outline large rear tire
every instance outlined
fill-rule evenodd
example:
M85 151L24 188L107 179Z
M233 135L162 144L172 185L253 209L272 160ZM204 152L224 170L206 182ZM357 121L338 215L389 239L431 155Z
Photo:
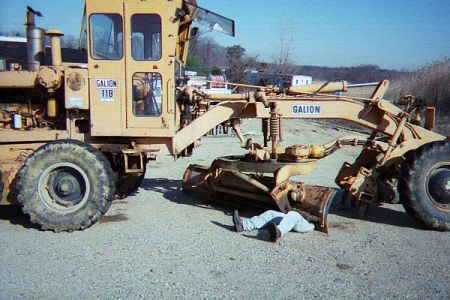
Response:
M24 165L19 172L16 187L18 195L17 199L23 206L23 211L29 215L32 222L38 224L45 230L52 230L56 232L65 231L82 230L99 221L109 208L114 197L115 191L115 186L113 174L110 164L102 153L90 145L83 142L72 140L62 140L49 143L39 148L26 160Z
M407 213L426 227L434 230L445 231L450 230L450 141L439 141L424 145L416 150L408 153L402 166L398 186L401 202L404 206Z

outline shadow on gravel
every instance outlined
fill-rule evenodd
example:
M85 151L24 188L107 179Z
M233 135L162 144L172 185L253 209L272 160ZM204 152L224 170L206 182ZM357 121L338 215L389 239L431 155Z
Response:
M381 206L377 206L377 204L373 204L370 206L366 215L364 218L360 218L358 214L358 209L351 207L349 203L344 206L340 203L340 199L343 191L339 189L330 207L329 213L344 217L351 219L355 219L364 220L368 222L386 224L399 227L405 227L417 229L423 229L420 225L411 218L406 212L394 210L387 207Z
M222 203L209 201L205 200L198 196L184 193L182 190L182 180L177 180L162 178L147 179L146 177L139 188L149 191L157 192L162 194L164 198L178 204L190 205L206 209L211 209L221 211L226 215L230 216L230 223L233 209L238 209L241 216L247 218L252 217L265 211L262 210L252 209L248 207L237 204L231 205L227 205ZM230 226L216 222L212 222L216 225L230 230L234 229Z
M155 178L149 179L145 178L139 188L149 191L157 192L163 195L164 198L171 201L179 204L183 204L197 206L203 204L202 200L196 197L192 197L188 195L183 193L181 188L182 184L182 180L177 180L162 178Z
M242 234L244 237L258 240L266 242L270 242L270 237L269 233L267 229L259 229L256 235Z
M10 205L6 206L0 206L0 219L3 220L9 221L11 224L15 225L19 225L25 228L31 229L35 229L40 230L40 227L37 225L32 223L27 215L23 213L20 205Z
M163 193L163 197L175 203L195 206L207 209L221 210L227 215L231 215L233 207L218 203L208 202L204 201L200 197L183 193L181 187L183 181L163 178L147 179L146 177L140 187L145 190ZM397 211L386 207L378 206L374 204L369 207L367 215L363 220L370 222L385 224L401 227L407 227L417 229L423 228L413 220L408 214L403 211ZM340 199L342 194L342 190L338 190L332 201L330 208L329 213L344 217L351 219L360 219L357 208L353 208L348 205L343 207L340 203ZM245 207L234 207L239 209L241 216L246 217L251 217L264 211L252 210ZM230 229L219 223L214 224L225 228Z
M424 229L416 222L406 213L402 211L398 211L385 207L380 207L373 205L369 209L366 217L362 219L369 222L386 224L399 227L404 227L418 229ZM357 210L347 207L343 207L332 210L332 213L341 216L352 219L361 219L358 215Z
M182 190L182 180L177 180L162 178L155 178L149 179L145 178L139 188L149 191L157 192L162 194L164 198L175 203L179 204L190 205L206 209L210 209L221 210L226 214L231 216L231 212L229 207L225 207L218 204L209 202L204 200L197 196L184 193Z
M255 239L268 242L269 240L269 234L267 229L259 229L256 235L252 235L245 233L236 233L237 235L241 235L244 237L248 238ZM233 231L234 233L234 226L226 224L224 224L214 221L210 221L215 225L221 227L229 231ZM252 215L247 216L250 217L254 215Z
M214 221L212 221L210 222L217 226L221 227L229 231L234 231L234 226L226 224L224 224Z

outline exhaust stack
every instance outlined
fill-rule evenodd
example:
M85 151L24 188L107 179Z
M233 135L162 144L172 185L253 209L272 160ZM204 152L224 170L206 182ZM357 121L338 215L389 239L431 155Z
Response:
M31 7L27 7L28 10L27 13L26 34L27 38L27 70L34 71L38 71L41 64L45 64L45 55L44 34L44 30L35 26L35 16L43 17L39 11L34 11Z
M51 43L52 63L53 66L59 66L62 64L61 43L61 37L64 35L62 31L54 29L46 31L46 35L50 36Z

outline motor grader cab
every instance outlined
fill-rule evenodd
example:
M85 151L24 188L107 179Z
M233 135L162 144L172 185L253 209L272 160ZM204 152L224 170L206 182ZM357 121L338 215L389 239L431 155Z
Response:
M98 221L107 211L115 195L125 195L139 185L145 173L146 161L158 155L189 155L195 147L196 141L218 124L232 127L248 155L217 158L210 166L191 165L183 175L183 189L217 201L250 205L261 208L276 208L282 211L296 210L326 232L328 207L335 192L332 188L308 185L292 179L297 175L305 175L314 170L317 163L343 146L362 146L362 152L353 164L344 163L335 182L359 204L361 213L373 202L393 200L398 195L407 212L428 227L437 230L448 230L450 221L450 172L449 143L444 136L431 132L434 121L434 109L420 104L405 112L383 98L389 82L381 81L370 98L334 95L338 91L345 91L349 86L344 82L282 88L240 85L249 91L243 94L209 94L185 85L184 69L189 41L195 30L190 25L195 20L221 32L234 35L234 22L197 6L195 1L87 0L81 39L88 56L87 65L61 63L59 52L59 31L49 29L46 33L52 37L52 65L44 65L38 61L42 31L36 30L33 12L28 13L29 48L31 53L27 70L0 71L0 89L3 111L0 144L1 174L4 185L2 196L3 203L19 201L33 222L53 231L69 231L83 229ZM296 145L281 147L282 121L286 118L321 119L342 119L372 129L370 137L345 137L324 145ZM244 139L238 127L242 118L261 118L263 138L261 143ZM425 125L421 127L420 115L427 115Z
M43 14L30 8L26 14L27 48L27 60L25 65L14 64L12 69L0 72L0 148L1 204L21 202L24 211L30 215L32 222L40 224L43 228L58 231L83 229L100 219L107 210L115 195L121 197L137 188L144 177L147 161L158 155L178 155L191 153L197 137L185 139L178 147L174 146L174 136L195 117L189 113L182 117L184 107L177 100L177 87L184 83L184 70L190 37L197 31L191 26L194 19L211 29L234 35L234 22L197 6L195 0L156 1L128 0L86 0L79 44L87 55L87 63L62 62L60 38L63 34L60 30L43 30L36 25ZM45 34L51 38L51 61L44 61L46 49L44 42Z

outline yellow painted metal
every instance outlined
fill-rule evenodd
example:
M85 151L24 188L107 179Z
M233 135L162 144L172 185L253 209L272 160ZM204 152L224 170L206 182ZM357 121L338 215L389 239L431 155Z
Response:
M293 87L286 90L278 88L238 85L255 91L244 94L222 95L210 95L191 89L176 88L186 61L189 42L191 35L192 17L182 12L184 0L157 1L149 0L86 0L87 41L88 61L87 66L70 67L61 63L60 40L61 32L53 29L46 33L52 37L52 66L42 66L38 72L22 71L12 71L0 72L0 88L46 88L47 92L60 91L64 79L65 114L66 130L56 130L48 128L36 128L32 131L7 129L0 136L0 159L15 160L18 149L10 153L11 145L22 143L28 145L31 152L41 143L64 138L73 138L86 141L105 152L119 153L133 143L134 153L144 156L148 154L171 154L177 156L216 125L226 122L234 126L231 120L243 118L269 118L272 111L274 118L343 119L366 127L392 138L389 144L374 143L373 148L363 153L364 159L371 159L382 153L386 154L381 162L387 166L398 162L406 151L432 141L445 140L443 136L407 122L402 110L382 98L389 84L387 80L381 82L370 98L362 98L325 94L340 91L346 91L348 85L345 81ZM133 56L132 40L142 32L133 32L132 23L135 16L158 16L161 23L159 35L154 37L161 40L161 55L152 59L141 60ZM93 38L96 29L91 26L91 20L100 14L119 17L121 32L115 31L115 44L120 44L119 55L113 58L102 57L93 46ZM161 90L161 113L156 115L140 115L135 113L136 100L133 93L149 96L149 82L145 82L145 76L151 73L160 74L161 82L155 88ZM361 172L360 166L354 165L347 167L342 183L354 188L362 194L369 189L364 184L373 185L371 172ZM305 174L315 169L316 161L312 160L297 165L277 166L274 182L278 187L294 175ZM308 155L296 155L300 157L321 158L328 154L327 145L314 145L307 148ZM47 103L47 114L51 117L59 117L57 99L50 97L46 104L43 98L39 104L44 108ZM193 110L182 117L183 104L177 103L176 92L189 94L188 106ZM264 159L265 149L255 149L258 159ZM432 128L431 110L427 110L430 116L427 128ZM297 154L302 154L299 148L291 150ZM108 97L103 94L106 88L110 93ZM210 102L221 102L214 106L209 106ZM77 123L84 123L84 131ZM144 82L145 86L140 86L137 82ZM235 188L228 185L220 188ZM277 108L271 110L269 104ZM273 168L265 164L266 169Z
M293 86L289 88L289 92L293 94L310 93L325 93L332 92L341 91L345 92L347 89L347 85L348 85L346 81L342 81L340 82L330 82L315 84L300 86Z
M275 185L277 185L289 179L290 177L300 175L304 175L308 174L316 169L317 165L317 161L313 160L310 160L300 164L296 163L287 165L280 168L275 172Z
M116 60L92 59L92 49L90 49L89 64L91 105L91 117L93 121L92 134L96 136L102 135L145 136L174 136L179 124L179 113L177 109L174 96L175 82L175 64L186 61L188 40L186 40L190 27L190 22L180 27L180 20L176 18L175 12L182 7L182 1L152 1L151 6L140 0L94 0L87 0L86 5L87 20L93 14L100 12L104 13L120 15L123 21L123 58ZM160 17L162 26L161 39L161 57L156 60L136 60L133 56L131 39L132 35L131 20L135 15L152 15ZM136 73L152 72L160 74L162 79L160 88L162 92L162 101L161 114L156 116L136 116L133 112L133 78ZM99 96L99 89L95 85L97 79L110 79L117 80L118 84L114 97L114 101L102 102ZM88 39L92 44L92 29L88 21ZM112 119L118 120L115 125L108 122Z
M65 109L72 109L89 110L89 103L88 70L81 68L65 68L65 87L64 91L65 93Z
M54 29L50 29L52 30L48 30L44 33L49 36L50 36L51 45L52 63L53 66L59 66L62 64L61 51L61 38L64 34L62 31Z
M224 203L230 205L243 205L266 209L278 209L283 212L295 210L302 214L306 219L316 224L316 229L326 231L328 209L334 192L332 188L308 185L288 179L293 176L307 173L315 168L315 161L311 160L291 165L286 163L262 162L258 163L247 161L242 157L223 157L214 161L210 168L198 165L190 165L186 170L183 177L183 191L195 194L205 199ZM273 176L261 176L262 172L266 175L271 172ZM256 171L257 176L248 174Z
M0 73L0 89L9 88L34 88L36 85L36 80L38 72L36 71L4 71Z
M217 182L215 183L225 187L250 193L262 194L266 194L270 192L269 188L257 180L246 175L237 170L225 169L218 168L220 169L215 169L212 173L211 178Z
M313 158L323 158L325 155L325 147L322 145L314 145L310 146L310 157Z
M56 97L49 97L47 100L47 115L50 117L55 117L58 115L57 108L57 102L55 98Z
M3 190L0 195L0 205L9 205L17 203L15 190L14 185L16 181L16 175L18 171L21 167L23 162L21 161L0 161L0 171L2 175L1 178L3 186Z
M15 147L14 143L27 143L28 146L30 143L39 142L46 142L61 139L69 138L70 136L69 132L65 130L51 130L47 128L36 128L32 131L24 130L4 130L0 135L0 143L10 143L11 147ZM0 159L4 158L3 157L4 153L0 153Z
M211 109L193 121L187 126L177 132L173 139L173 152L175 155L179 153L188 146L208 132L218 124L219 124L233 118L239 117L239 115L246 106L246 103L236 102L225 102Z
M174 54L176 38L176 31L173 25L169 25L169 20L173 15L175 8L171 6L175 3L167 2L154 2L150 5L142 5L140 0L124 1L124 12L125 24L131 24L132 17L139 14L150 14L160 16L161 22L164 26L161 25L161 39L164 40L161 44L167 44L162 50L160 59L152 60L137 60L132 57L132 46L131 39L124 40L125 44L126 86L126 107L124 108L126 112L126 127L124 130L126 135L126 128L152 128L151 135L162 130L167 134L166 128L175 126L167 122L163 123L163 119L169 119L168 112L169 106L173 108L174 95L173 91L175 87L173 83L174 69L175 62L173 58L169 57L169 53ZM134 75L143 73L148 72L160 74L162 79L161 87L162 93L162 98L161 115L155 116L136 116L133 112L133 97L132 84ZM131 26L125 26L125 36L132 37L132 30ZM170 46L172 51L168 51ZM172 108L171 113L175 113Z
M286 147L285 152L287 155L297 158L307 158L310 154L310 148L302 145L291 145L293 146Z
M48 90L56 90L60 88L62 84L63 80L63 71L60 67L52 66L40 66L39 69L37 76L37 80L36 80L39 85Z
M93 42L92 29L90 25L90 21L93 15L101 13L104 14L123 14L123 1L115 0L103 0L89 1L86 1L87 40L90 46L88 50L89 86L91 131L90 132L92 136L122 136L123 132L123 124L126 117L124 109L125 103L125 94L124 96L125 87L124 58L113 60L94 59L93 56L98 57L93 54L92 44ZM102 101L102 94L104 89L100 88L102 85L101 80L109 80L116 83L112 97L108 98L108 101ZM124 36L123 41L128 40Z
M269 101L276 101L279 113L285 118L322 119L340 119L355 123L387 135L392 136L398 126L400 119L397 115L401 110L393 105L386 102L381 103L382 107L371 105L372 102L367 102L351 100L345 97L329 96L315 97L307 96L296 98L281 99L277 100L269 98ZM405 139L416 139L420 145L426 143L439 140L444 140L446 137L428 130L419 126L407 123L402 133ZM247 105L256 105L254 110L245 110L245 112L252 112L256 111L256 115L249 114L241 117L252 118L250 117L266 118L271 116L268 110L262 103L250 103ZM296 114L293 110L294 105L301 105L311 107L320 107L320 114Z
M388 89L389 85L389 81L387 80L382 80L378 85L370 98L376 100L381 100Z

